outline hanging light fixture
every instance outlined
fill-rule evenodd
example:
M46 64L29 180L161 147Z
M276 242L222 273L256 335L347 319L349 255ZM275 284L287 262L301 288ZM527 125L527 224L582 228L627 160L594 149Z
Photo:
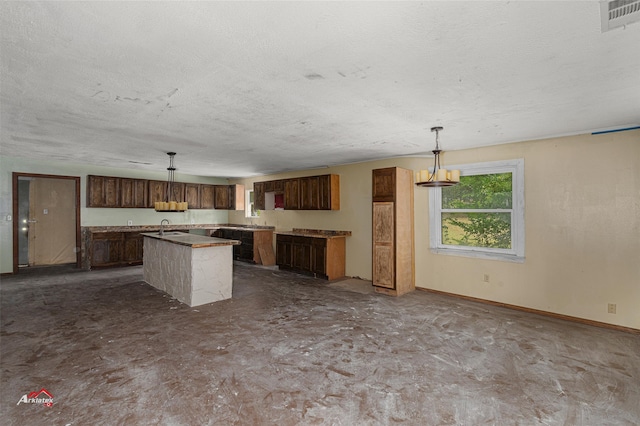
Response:
M439 127L432 127L431 131L436 133L436 147L432 151L434 155L434 164L432 172L428 170L421 170L416 173L416 185L423 187L443 187L452 186L460 182L460 170L448 170L440 167L440 153L442 152L439 147L439 132L443 130L443 127L437 126Z
M155 202L154 205L156 211L171 212L185 212L188 208L188 203L185 201L180 201L173 200L173 190L175 183L174 173L176 169L174 166L174 160L175 152L168 152L170 159L170 163L168 169L168 178L166 190L166 195L163 201Z

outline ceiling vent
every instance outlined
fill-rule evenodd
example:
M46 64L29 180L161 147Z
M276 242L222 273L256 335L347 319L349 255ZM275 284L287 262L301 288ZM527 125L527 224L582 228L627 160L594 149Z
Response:
M640 0L610 0L601 2L601 31L605 32L619 27L623 27L631 23L640 21Z

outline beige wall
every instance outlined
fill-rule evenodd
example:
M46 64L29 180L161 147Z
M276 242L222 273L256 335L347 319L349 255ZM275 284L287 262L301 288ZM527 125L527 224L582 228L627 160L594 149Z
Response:
M526 234L525 263L516 263L433 254L429 249L428 208L428 188L415 188L415 212L416 286L640 329L640 130L600 135L586 135L509 144L470 150L445 152L442 159L445 165L523 158L525 162L525 214ZM394 166L417 170L431 164L430 160L422 158L396 158L386 160L240 180L250 188L253 181L318 174L335 173L341 176L341 210L333 212L283 211L266 211L257 219L246 219L238 212L229 213L230 222L274 225L277 230L287 230L293 227L350 230L354 234L347 239L347 275L371 279L371 169ZM607 303L617 304L617 315L607 313ZM483 282L484 274L490 274L490 283Z
M434 254L429 250L428 209L428 188L415 188L415 212L416 286L640 329L640 130L594 136L586 135L509 144L471 150L444 152L443 165L525 158L526 261L522 264ZM277 230L288 230L295 227L353 231L353 235L347 239L347 275L371 280L371 169L394 166L417 170L431 164L429 159L407 157L233 181L252 187L253 181L331 173L339 174L341 179L341 211L266 211L257 219L245 219L243 212L229 212L228 221L234 223L250 223L275 226ZM82 225L123 225L133 209L88 209L82 207ZM0 157L2 173L0 215L10 211L10 171L54 173L50 166L40 170L28 162L17 168L13 163ZM8 228L3 215L0 224L2 235L2 272L10 272L10 254L6 257ZM121 174L76 166L61 174L85 176L89 174ZM197 223L226 222L228 217L221 218L210 212L197 216ZM144 211L135 223L156 223L160 217L154 212ZM607 303L617 304L617 314L607 314ZM490 274L490 283L483 282L483 274Z

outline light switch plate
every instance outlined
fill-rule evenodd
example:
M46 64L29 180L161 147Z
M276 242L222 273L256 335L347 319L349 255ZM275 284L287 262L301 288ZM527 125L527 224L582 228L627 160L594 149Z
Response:
M44 208L46 209L43 209L43 214L46 215L48 214L48 209Z
M132 220L128 220L127 223L128 226L132 226L133 222Z

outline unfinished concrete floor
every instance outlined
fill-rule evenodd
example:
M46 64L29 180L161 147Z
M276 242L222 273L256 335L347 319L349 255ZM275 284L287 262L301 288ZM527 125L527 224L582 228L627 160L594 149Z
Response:
M418 291L396 298L360 291L350 291L314 278L236 263L233 299L191 309L143 282L141 267L42 275L24 274L1 279L1 409L3 425L325 425L476 425L480 424L561 425L631 425L640 423L640 335L603 329ZM52 394L54 405L16 403L26 394L44 389Z

